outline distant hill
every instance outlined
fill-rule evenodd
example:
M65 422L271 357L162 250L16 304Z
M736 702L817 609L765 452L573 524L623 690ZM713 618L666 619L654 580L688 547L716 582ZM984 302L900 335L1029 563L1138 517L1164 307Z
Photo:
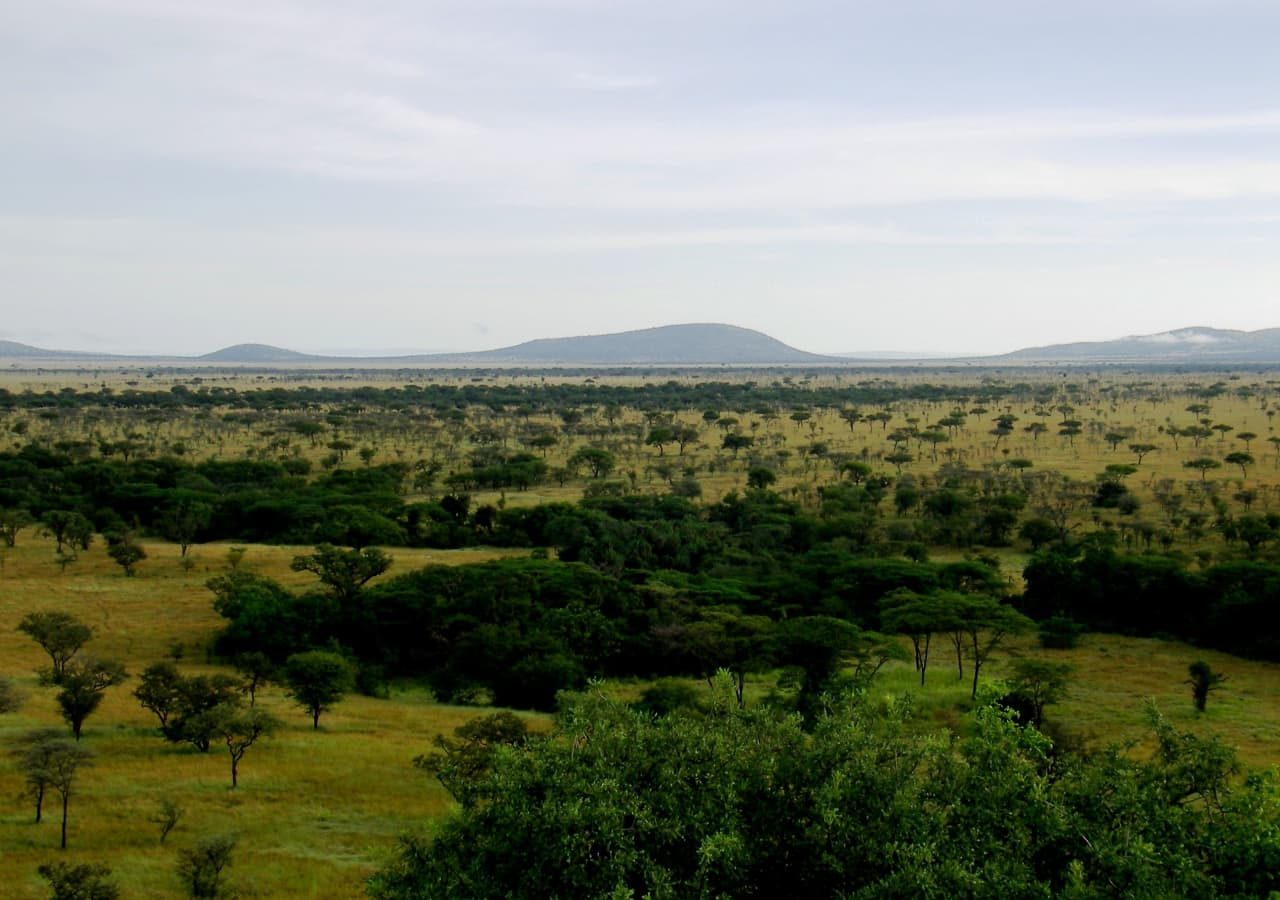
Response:
M1129 336L1109 341L1068 343L1023 349L987 360L1001 360L1035 362L1083 362L1096 361L1150 363L1204 362L1269 364L1280 363L1280 327L1250 332L1199 327L1192 327L1153 334Z
M50 350L12 341L0 340L0 358L32 358L55 359L106 356L108 354L93 354L75 351Z
M333 358L314 355L263 344L246 343L231 346L197 357L199 361L212 362L255 363L320 362Z
M834 358L798 350L758 331L724 324L684 324L599 335L534 340L513 346L489 351L453 355L459 359L478 362L601 364L752 364L835 362Z

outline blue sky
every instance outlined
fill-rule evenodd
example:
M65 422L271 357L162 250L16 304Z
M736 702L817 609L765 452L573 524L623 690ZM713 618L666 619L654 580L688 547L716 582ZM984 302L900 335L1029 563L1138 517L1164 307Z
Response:
M541 337L696 321L731 321L815 351L985 352L1202 324L1245 329L1280 326L1280 3L1223 0L846 2L512 0L331 2L323 0L9 0L0 12L0 337L78 350L199 352L246 340L310 350L481 349Z

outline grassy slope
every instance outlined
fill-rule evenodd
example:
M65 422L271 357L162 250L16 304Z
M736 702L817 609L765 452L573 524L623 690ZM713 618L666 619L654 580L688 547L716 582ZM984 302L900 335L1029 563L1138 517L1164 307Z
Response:
M233 872L259 896L357 896L362 881L393 847L397 833L447 809L448 798L434 780L410 768L412 757L430 748L431 737L465 722L475 711L437 705L424 693L401 693L388 702L353 695L321 720L321 732L273 686L259 702L286 721L281 732L250 749L241 765L241 788L230 792L227 753L216 746L207 756L163 742L154 732L155 719L130 696L137 679L109 691L100 709L86 724L83 743L97 755L96 766L82 772L71 806L68 861L108 861L129 897L174 896L179 887L174 874L176 851L204 835L231 831L241 836ZM21 713L0 718L0 748L31 727L64 727L55 712L54 690L37 686L32 671L48 661L36 645L13 628L28 610L67 608L98 629L87 651L124 660L132 674L165 655L175 640L187 647L181 667L190 672L208 671L203 650L220 624L202 583L217 567L218 547L198 548L211 569L182 574L173 547L148 543L149 558L137 578L125 579L97 546L63 576L53 564L51 544L28 533L7 556L0 582L0 674L15 678L29 695ZM0 894L15 898L48 896L34 869L57 857L57 815L33 825L33 808L21 797L21 780L7 756L0 761ZM287 561L298 548L254 547L248 553L245 566L301 586L309 576L288 572ZM433 561L464 562L494 556L486 552L393 551L399 572ZM175 799L187 811L165 847L158 845L158 828L149 821L163 797Z

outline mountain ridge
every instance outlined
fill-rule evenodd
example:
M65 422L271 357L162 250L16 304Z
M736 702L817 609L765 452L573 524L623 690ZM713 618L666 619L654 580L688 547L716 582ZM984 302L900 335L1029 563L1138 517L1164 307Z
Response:
M1018 361L1063 362L1080 361L1149 362L1215 362L1280 363L1280 327L1249 331L1193 326L1148 334L1132 335L1106 341L1074 342L1026 348L986 359Z
M1227 363L1280 365L1280 327L1249 331L1198 326L1100 341L1073 342L1023 348L999 355L939 357L933 354L914 356L909 353L818 354L800 350L759 331L721 323L689 323L601 334L537 339L505 347L482 351L374 356L343 356L308 353L261 343L240 343L200 355L137 355L51 350L13 341L0 340L0 358L15 360L99 360L259 365L450 365L462 367L495 364L554 365L648 365L907 364L948 364Z

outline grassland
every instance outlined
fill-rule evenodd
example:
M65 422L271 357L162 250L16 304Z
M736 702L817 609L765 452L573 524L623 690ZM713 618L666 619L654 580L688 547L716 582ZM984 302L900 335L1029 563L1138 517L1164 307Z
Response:
M129 897L176 896L175 850L201 836L231 832L241 836L234 867L248 895L268 897L343 897L359 895L361 883L392 847L397 833L444 813L449 800L437 782L411 768L411 758L429 748L432 737L465 722L475 711L438 705L423 690L399 689L389 701L351 695L312 732L308 718L273 687L259 701L285 721L285 728L250 751L242 764L240 789L229 791L229 762L216 745L207 755L163 742L157 735L154 718L130 696L135 680L112 690L86 727L83 744L96 754L96 764L82 773L71 807L68 859L109 862ZM219 567L220 546L199 547L200 567L188 574L179 567L176 547L146 543L150 557L139 577L125 579L97 546L63 576L52 563L51 544L28 533L7 556L0 580L0 673L14 678L29 695L21 713L0 718L0 744L8 746L16 734L37 727L65 727L55 713L54 689L38 687L32 671L48 662L41 650L14 627L26 611L68 609L92 625L97 633L85 652L124 661L133 674L182 645L181 667L192 674L211 670L204 653L220 624L202 582ZM36 826L18 774L7 757L0 764L0 893L15 898L47 896L35 867L58 856L56 816ZM247 553L244 567L300 586L309 577L288 571L288 561L300 548L254 546ZM392 551L399 571L433 562L468 562L500 555L489 551ZM149 822L164 797L176 801L187 810L165 847L158 844L158 827Z

